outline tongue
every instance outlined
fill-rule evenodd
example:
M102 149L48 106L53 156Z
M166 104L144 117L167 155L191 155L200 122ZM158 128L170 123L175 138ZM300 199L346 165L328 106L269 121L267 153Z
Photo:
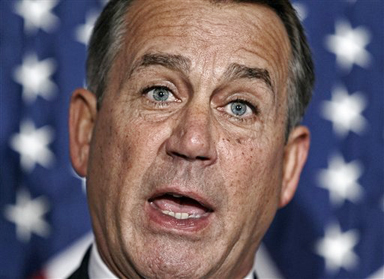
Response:
M170 196L166 195L156 198L152 201L160 210L165 211L165 210L174 212L187 213L190 215L194 214L195 215L201 215L207 212L209 210L194 200L189 198L177 198Z

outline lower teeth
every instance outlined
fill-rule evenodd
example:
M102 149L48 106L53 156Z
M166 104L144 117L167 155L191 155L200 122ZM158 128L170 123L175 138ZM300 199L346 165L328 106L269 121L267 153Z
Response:
M183 219L181 220L188 219L196 219L201 217L202 216L193 214L189 215L188 213L181 213L179 212L175 213L171 211L165 210L161 212L164 214L173 217L177 219Z

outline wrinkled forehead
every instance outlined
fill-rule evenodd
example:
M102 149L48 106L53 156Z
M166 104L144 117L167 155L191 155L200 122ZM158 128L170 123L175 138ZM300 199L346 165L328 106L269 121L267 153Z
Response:
M123 48L118 63L126 69L147 52L169 52L174 54L186 56L191 62L192 69L202 56L206 62L209 58L215 61L216 76L220 76L220 72L224 72L227 65L231 63L249 64L266 69L270 72L272 82L276 87L280 83L285 83L287 77L290 48L289 40L283 24L277 14L271 9L265 5L250 3L233 3L229 1L219 1L197 0L184 1L172 0L140 0L132 3L126 16L127 31Z

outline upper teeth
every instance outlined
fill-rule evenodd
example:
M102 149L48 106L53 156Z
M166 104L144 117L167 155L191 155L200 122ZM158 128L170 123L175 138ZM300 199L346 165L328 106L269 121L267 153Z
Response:
M172 195L174 197L179 198L183 197L181 195L173 194Z
M176 212L176 213L171 211L165 210L161 212L163 213L163 214L171 216L177 219L188 219L195 218L199 218L202 216L198 215L185 213Z

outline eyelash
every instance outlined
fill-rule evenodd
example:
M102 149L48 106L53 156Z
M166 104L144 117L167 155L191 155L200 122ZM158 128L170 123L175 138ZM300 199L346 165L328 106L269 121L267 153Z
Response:
M148 93L152 91L157 89L160 90L165 90L169 92L176 100L176 103L178 100L172 90L166 86L158 86L154 85L156 86L148 86L141 90L141 95L144 96L148 95ZM150 104L155 106L158 107L165 107L171 104L173 102L161 101L154 101L147 98L146 99Z
M230 114L224 111L222 112L224 113L230 118L236 120L236 121L245 122L252 120L259 114L259 110L257 106L254 105L248 101L240 98L238 98L236 99L231 101L224 106L224 108L229 105L235 103L240 103L245 105L249 107L251 110L253 114L251 117L243 117Z

